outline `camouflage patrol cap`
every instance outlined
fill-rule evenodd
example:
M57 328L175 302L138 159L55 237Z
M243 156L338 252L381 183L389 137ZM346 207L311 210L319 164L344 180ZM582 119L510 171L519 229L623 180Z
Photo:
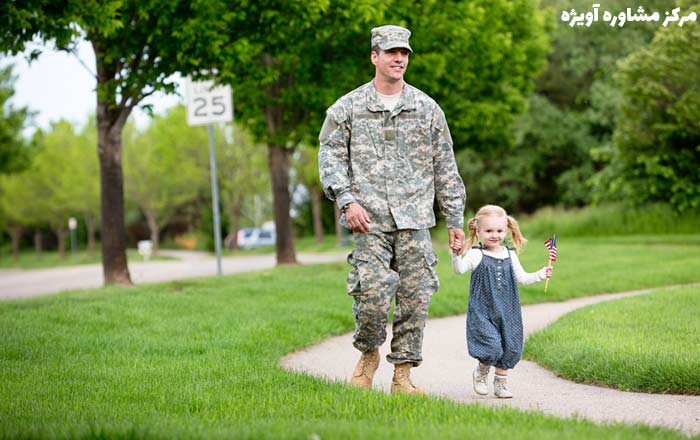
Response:
M376 46L385 51L395 48L404 48L412 52L413 52L408 41L411 34L410 30L399 26L391 25L385 25L371 29L371 47L374 48Z

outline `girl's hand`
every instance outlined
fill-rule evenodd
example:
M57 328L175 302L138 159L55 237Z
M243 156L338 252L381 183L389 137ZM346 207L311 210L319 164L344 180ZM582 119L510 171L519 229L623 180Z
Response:
M554 266L547 266L546 268L545 266L546 272L546 278L551 278L553 267Z
M452 229L448 229L449 239L449 246L452 252L457 255L461 255L463 253L466 239L464 231L460 228L454 228Z

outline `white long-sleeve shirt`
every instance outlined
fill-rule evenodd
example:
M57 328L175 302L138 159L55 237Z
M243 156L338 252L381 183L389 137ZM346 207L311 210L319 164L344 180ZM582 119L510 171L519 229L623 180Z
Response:
M509 251L502 247L500 252L494 252L483 250L484 254L495 258L502 259L511 258L513 269L518 283L524 285L532 284L546 280L546 267L543 268L536 272L530 273L525 272L521 264L517 255L514 251ZM476 268L480 263L482 259L482 249L473 248L460 256L452 254L452 263L453 271L457 274L463 274Z

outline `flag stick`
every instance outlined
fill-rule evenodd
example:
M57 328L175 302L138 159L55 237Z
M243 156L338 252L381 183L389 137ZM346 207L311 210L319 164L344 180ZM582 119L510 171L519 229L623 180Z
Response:
M546 280L544 292L546 293L548 288L548 285L550 278L549 276ZM550 259L548 263L547 267L551 267L552 264L552 260Z

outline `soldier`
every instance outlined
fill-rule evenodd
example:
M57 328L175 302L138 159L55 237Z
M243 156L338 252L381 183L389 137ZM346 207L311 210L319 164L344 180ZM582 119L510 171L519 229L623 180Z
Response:
M355 248L347 258L352 267L347 279L347 292L354 297L353 309L356 326L353 344L362 354L351 379L352 384L371 389L374 374L379 364L379 346L386 340L386 326L392 298L395 302L392 331L391 350L386 359L395 366L391 389L392 393L425 393L411 382L410 369L420 364L424 328L431 296L440 286L434 266L438 263L432 246L429 228L435 225L433 205L436 194L440 209L446 218L449 234L449 244L454 253L461 254L464 246L463 217L466 194L454 158L450 133L442 110L431 97L404 82L403 78L412 50L409 44L410 30L397 26L388 25L371 29L371 60L375 67L375 79L342 97L329 108L320 135L319 165L321 182L327 197L336 203L342 212L341 223L353 231Z

